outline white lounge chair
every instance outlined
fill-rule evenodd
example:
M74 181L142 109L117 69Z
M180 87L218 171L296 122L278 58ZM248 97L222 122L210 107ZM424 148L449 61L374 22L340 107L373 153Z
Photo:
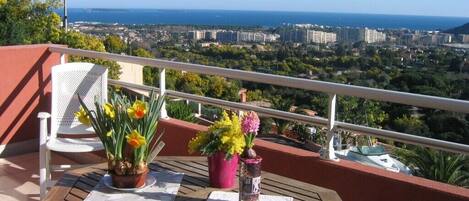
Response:
M82 124L75 118L74 113L79 110L78 93L89 108L95 108L94 103L95 99L102 103L107 100L107 69L101 66L89 63L69 63L58 65L52 67L52 96L51 113L41 112L37 115L40 120L40 199L44 199L47 192L47 188L52 184L50 171L57 169L71 167L71 165L50 166L50 151L63 152L89 152L102 150L103 146L97 137L93 136L94 132L92 128ZM48 131L47 118L51 118L50 134ZM69 134L73 134L73 138L71 138ZM79 136L84 134L84 137Z

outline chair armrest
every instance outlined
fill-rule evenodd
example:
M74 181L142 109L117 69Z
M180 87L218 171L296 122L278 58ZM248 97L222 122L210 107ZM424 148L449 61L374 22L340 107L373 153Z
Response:
M51 117L51 116L49 113L45 112L39 112L37 117L38 117L40 122L39 127L40 125L39 132L40 136L39 142L40 140L40 148L43 152L44 150L41 149L45 149L45 145L47 142L48 136L48 132L47 119Z
M40 119L46 119L51 117L50 113L46 112L39 112L37 117Z

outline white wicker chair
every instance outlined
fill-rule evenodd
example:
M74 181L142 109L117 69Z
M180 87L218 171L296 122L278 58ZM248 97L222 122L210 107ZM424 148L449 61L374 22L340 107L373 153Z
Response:
M90 134L94 134L93 129L80 123L74 115L79 108L78 93L89 108L94 109L94 101L98 100L102 103L106 101L107 97L107 69L101 66L89 63L66 63L68 64L57 65L52 68L52 97L51 114L45 112L41 112L37 115L40 120L40 199L44 199L47 192L47 188L51 185L51 169L70 168L72 165L50 166L50 151L63 152L88 152L102 150L103 146L97 137L90 137ZM51 118L51 122L50 133L48 133L47 118ZM67 134L73 134L75 138L66 138ZM76 138L81 134L88 134L82 138ZM59 138L57 134L60 134Z

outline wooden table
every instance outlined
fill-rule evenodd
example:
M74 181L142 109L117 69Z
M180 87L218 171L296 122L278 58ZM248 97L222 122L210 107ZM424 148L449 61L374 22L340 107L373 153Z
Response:
M149 165L151 169L157 171L160 169L166 169L177 172L182 172L185 174L178 193L176 199L181 201L190 200L199 201L206 200L210 192L221 189L209 188L207 159L204 157L158 157L157 161ZM261 184L262 194L276 195L280 195L292 197L296 200L311 201L340 201L341 199L335 191L274 174L263 171ZM46 199L55 201L60 200L84 200L92 189L96 186L101 178L105 173L106 164L101 164L73 170L67 172L50 190ZM223 189L223 190L237 192L237 188L232 189Z

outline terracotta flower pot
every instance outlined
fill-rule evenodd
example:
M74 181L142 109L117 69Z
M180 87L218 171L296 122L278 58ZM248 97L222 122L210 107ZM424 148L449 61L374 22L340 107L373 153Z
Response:
M234 186L235 182L236 174L238 165L239 157L237 154L232 156L232 158L228 160L225 160L225 154L221 152L217 152L217 153L213 155L208 157L208 161L209 177L211 187L220 188L230 188Z
M117 188L138 188L144 186L149 171L147 167L144 172L140 174L132 175L116 175L112 173L111 174L112 181L112 185Z

